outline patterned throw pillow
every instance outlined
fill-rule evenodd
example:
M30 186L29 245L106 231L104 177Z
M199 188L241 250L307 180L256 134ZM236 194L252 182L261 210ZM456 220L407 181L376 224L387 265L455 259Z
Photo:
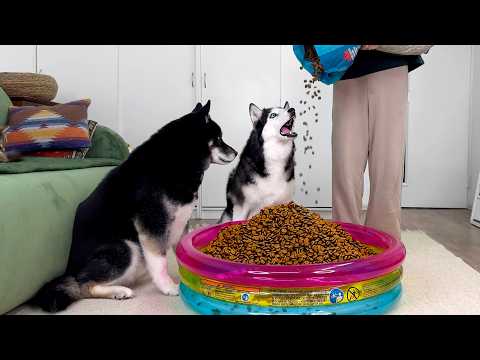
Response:
M79 150L89 148L91 144L88 128L88 115L87 111L91 101L87 99L68 103L51 106L25 106L21 107L13 106L9 108L8 121L8 126L3 132L4 140L4 146L6 151L16 151L24 154L31 152L49 150Z
M86 148L79 150L51 150L39 151L28 153L28 156L39 157L52 157L57 158L80 159L84 159L87 153L90 148ZM92 120L89 120L88 123L89 137L91 141L95 131L98 123Z

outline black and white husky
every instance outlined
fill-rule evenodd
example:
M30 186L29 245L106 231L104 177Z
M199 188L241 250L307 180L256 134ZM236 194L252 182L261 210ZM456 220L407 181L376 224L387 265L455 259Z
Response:
M211 163L226 164L234 160L237 154L235 150L223 142L221 128L209 117L210 101L204 106L198 103L193 112L167 124L131 153L127 160L109 173L88 198L79 205L74 224L72 244L65 274L44 285L29 303L51 312L60 311L78 299L93 298L125 299L134 296L130 286L148 274L158 289L165 295L178 295L178 286L167 273L166 251L176 244L184 232L192 211L204 173Z
M247 142L240 156L239 163L231 173L227 185L227 206L218 222L223 223L227 221L246 220L260 211L263 207L285 203L293 200L294 190L294 156L295 148L294 139L297 135L293 130L295 115L295 108L290 108L287 101L284 107L261 109L254 104L250 104L250 116L253 123L253 129Z

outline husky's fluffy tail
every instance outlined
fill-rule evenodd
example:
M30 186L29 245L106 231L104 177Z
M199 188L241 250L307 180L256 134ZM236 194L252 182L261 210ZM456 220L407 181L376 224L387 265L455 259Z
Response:
M34 296L29 302L29 304L38 306L43 310L49 312L56 312L64 310L72 303L82 298L81 289L79 284L73 276L69 276L63 275L45 284Z

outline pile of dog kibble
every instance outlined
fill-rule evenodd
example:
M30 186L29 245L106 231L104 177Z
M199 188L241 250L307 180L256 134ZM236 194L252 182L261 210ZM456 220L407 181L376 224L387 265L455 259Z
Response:
M242 263L257 264L285 265L329 263L364 258L376 254L380 251L355 240L340 225L323 219L317 214L290 201L291 203L265 208L258 214L245 223L232 225L222 229L214 240L201 250L206 254L218 258Z

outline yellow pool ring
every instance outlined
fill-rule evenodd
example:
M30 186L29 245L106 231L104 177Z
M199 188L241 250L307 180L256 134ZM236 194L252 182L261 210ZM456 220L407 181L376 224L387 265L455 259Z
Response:
M205 296L220 300L242 304L246 304L262 306L284 307L293 306L297 307L304 306L317 306L347 303L365 299L382 294L392 289L399 284L403 273L402 266L389 273L379 277L358 282L342 285L335 287L330 286L326 287L310 288L266 288L236 285L206 278L191 272L183 266L179 266L179 271L182 282L193 290Z

